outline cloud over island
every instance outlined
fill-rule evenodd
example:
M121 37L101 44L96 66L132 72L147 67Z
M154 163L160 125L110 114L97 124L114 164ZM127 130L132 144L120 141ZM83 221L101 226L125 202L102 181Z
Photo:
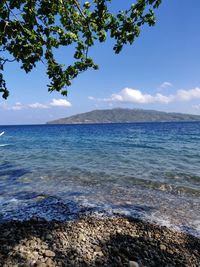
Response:
M184 89L178 90L175 94L165 95L160 93L152 94L144 93L141 91L137 89L129 88L125 88L120 91L120 92L112 94L107 98L96 98L93 96L89 96L88 99L91 100L101 102L120 102L142 104L152 104L154 103L167 104L175 102L186 102L197 99L200 99L200 87L195 87L197 88L186 90L182 90Z

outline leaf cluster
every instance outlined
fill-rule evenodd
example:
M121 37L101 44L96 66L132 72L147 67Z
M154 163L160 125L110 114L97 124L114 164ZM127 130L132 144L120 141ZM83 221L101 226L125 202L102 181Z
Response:
M5 63L15 61L19 62L22 69L27 73L36 67L37 62L42 62L46 67L46 72L50 81L48 88L49 91L57 91L64 95L67 95L67 87L71 84L72 80L82 72L90 68L98 69L98 67L89 55L89 48L95 45L96 41L105 42L109 36L116 41L113 48L116 55L120 52L125 44L132 44L136 38L140 33L140 27L145 24L151 26L155 24L155 18L153 10L160 5L161 0L138 0L128 8L115 14L111 12L111 4L115 0L93 0L82 3L82 1L74 0L1 0L0 5L0 88L3 98L7 98L9 94L3 75L4 67ZM57 61L55 54L55 50L63 47L74 46L73 63L67 66Z

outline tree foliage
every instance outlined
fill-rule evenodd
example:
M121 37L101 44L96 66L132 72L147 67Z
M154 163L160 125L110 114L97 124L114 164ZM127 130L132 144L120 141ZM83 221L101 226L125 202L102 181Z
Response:
M155 24L155 18L153 10L160 5L161 0L138 0L126 9L115 14L111 12L112 8L111 3L116 2L113 0L93 0L86 2L75 0L0 0L0 91L5 100L9 94L3 74L5 64L11 62L16 61L20 63L22 69L28 73L35 67L37 62L44 62L50 82L48 86L49 91L57 91L64 95L67 95L67 88L78 74L90 68L97 69L98 67L89 55L89 48L95 45L96 41L103 42L109 37L115 40L114 51L117 55L120 52L125 44L132 44L140 32L140 27L144 24L151 26ZM74 47L73 62L67 66L58 62L55 55L55 51L61 47L69 47Z

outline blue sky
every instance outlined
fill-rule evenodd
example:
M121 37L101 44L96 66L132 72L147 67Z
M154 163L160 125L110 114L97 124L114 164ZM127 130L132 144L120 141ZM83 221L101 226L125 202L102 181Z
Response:
M200 15L199 17L200 4L199 0L188 1L176 0L164 0L160 7L156 12L157 18L157 24L153 27L143 27L140 36L135 42L133 46L126 46L120 55L115 55L112 50L112 41L99 45L91 49L91 54L100 68L98 71L91 70L80 75L69 88L67 99L56 93L48 93L46 85L48 81L45 74L45 70L42 64L37 67L31 74L25 74L18 65L13 63L6 67L5 75L10 93L10 97L6 101L0 98L0 124L27 124L44 123L51 120L95 109L100 109L120 107L152 109L173 112L182 112L196 114L200 114L200 36L199 32L200 26ZM121 1L113 0L116 4L116 10L133 1ZM67 53L62 49L59 56L64 59L67 58Z

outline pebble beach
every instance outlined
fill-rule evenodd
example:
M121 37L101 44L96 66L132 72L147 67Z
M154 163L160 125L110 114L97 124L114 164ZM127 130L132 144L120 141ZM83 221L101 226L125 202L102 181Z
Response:
M49 222L35 218L28 221L12 221L7 223L1 224L0 229L0 266L5 267L29 267L34 266L38 267L81 266L114 266L118 267L126 266L133 267L164 266L168 267L177 266L200 267L200 240L193 236L183 233L174 231L164 226L159 226L147 223L137 219L122 217L99 217L88 215L80 218L74 221L63 222L53 221Z

